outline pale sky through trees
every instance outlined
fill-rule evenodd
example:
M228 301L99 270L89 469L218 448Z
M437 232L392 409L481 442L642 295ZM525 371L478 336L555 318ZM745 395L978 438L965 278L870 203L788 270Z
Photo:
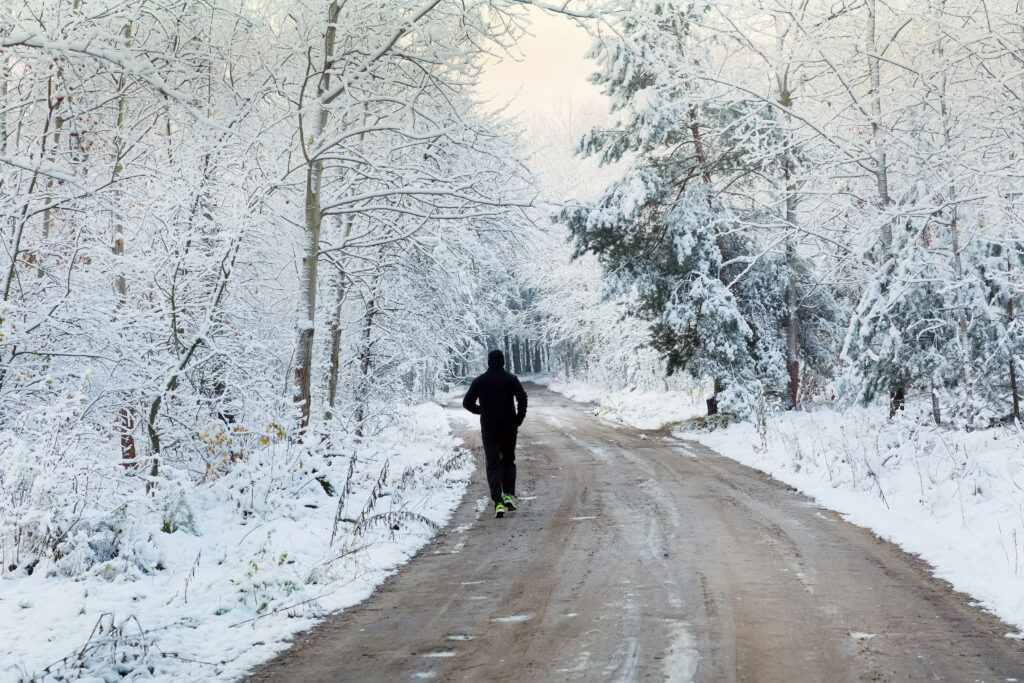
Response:
M553 179L547 168L574 169L566 177L583 172L588 179L596 179L604 175L598 170L596 161L575 156L571 148L590 127L608 118L608 100L597 87L586 80L594 71L594 62L585 58L593 40L583 28L569 19L532 9L530 34L519 42L519 54L493 61L485 70L478 92L496 108L506 107L505 114L515 118L534 147L540 150L544 158L534 165L546 189L555 194L566 189L560 179Z
M509 112L527 118L536 113L547 114L570 101L582 109L595 108L603 112L607 104L596 87L585 80L594 70L593 63L584 57L592 40L582 28L564 17L550 15L538 10L531 10L532 34L521 41L519 59L507 58L495 62L486 69L480 91L486 96L493 96L496 105L514 100Z

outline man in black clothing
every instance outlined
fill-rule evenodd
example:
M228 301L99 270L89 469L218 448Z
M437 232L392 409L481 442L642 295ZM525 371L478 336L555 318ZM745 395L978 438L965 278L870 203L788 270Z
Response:
M515 452L517 432L525 417L527 408L527 395L517 377L504 369L505 359L501 350L492 350L488 355L488 370L473 381L463 401L463 406L469 411L480 416L482 439L486 462L486 472L491 495L495 505L495 517L503 517L506 511L516 510L514 494L516 473Z

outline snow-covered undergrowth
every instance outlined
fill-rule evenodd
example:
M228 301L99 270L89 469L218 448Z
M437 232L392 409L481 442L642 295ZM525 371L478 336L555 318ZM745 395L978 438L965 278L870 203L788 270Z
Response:
M869 529L929 562L937 575L973 598L1008 623L1024 630L1024 432L1015 425L968 432L950 430L928 425L923 415L914 415L909 406L906 414L889 421L884 406L790 412L769 414L764 427L749 422L733 423L727 428L708 433L682 433L678 436L697 439L726 456L763 471L815 498L818 502L845 515L849 521Z
M561 376L546 382L549 388L576 401L596 404L594 414L603 418L640 429L657 429L704 414L705 404L702 391L698 387L689 388L670 385L668 389L625 388L621 389L602 388L584 382L568 380Z
M885 406L810 409L806 411L768 413L763 425L746 420L715 431L674 431L678 437L699 440L723 455L767 473L815 498L820 504L844 514L847 519L923 558L933 566L936 574L1010 624L1024 630L1024 431L1013 425L969 432L931 426L926 415L909 405L906 412L889 421ZM549 386L573 399L598 402L597 415L637 428L659 428L703 413L697 396L690 402L686 393L643 390L613 392L556 380Z
M83 446L22 442L8 432L0 433L0 541L4 565L0 580L0 680L80 678L84 680L190 677L196 680L230 680L287 646L283 639L314 624L317 617L364 600L395 567L409 558L450 515L462 497L473 464L451 436L442 407L426 403L407 412L398 423L366 442L344 441L331 452L317 453L291 442L262 437L246 455L203 478L199 484L169 473L148 497L144 491L105 490L105 480L121 481ZM233 438L206 434L207 440Z

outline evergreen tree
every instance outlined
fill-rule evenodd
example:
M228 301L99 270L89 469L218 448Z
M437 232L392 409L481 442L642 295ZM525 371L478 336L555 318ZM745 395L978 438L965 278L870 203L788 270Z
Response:
M569 228L580 253L596 253L604 266L613 291L636 293L633 313L651 322L651 343L666 359L669 372L679 370L714 381L714 394L708 401L709 414L721 407L738 412L749 410L757 381L781 397L788 383L785 325L787 315L786 290L795 269L809 274L810 266L793 253L787 258L761 245L772 237L764 226L779 225L779 217L761 209L738 206L728 199L736 194L754 195L753 178L780 178L787 149L777 116L760 102L739 100L700 88L700 51L689 39L689 28L704 10L687 5L656 1L637 4L620 24L621 41L597 40L591 55L599 66L591 80L604 89L620 119L614 129L594 129L582 140L578 150L608 163L629 159L629 166L593 206L571 206L558 216ZM835 355L828 349L839 313L826 289L810 287L805 302L815 319L800 336L810 362L821 370Z
M861 298L853 312L842 353L845 365L844 392L866 404L883 395L890 398L890 415L903 408L907 389L922 384L927 385L935 398L939 390L955 384L956 352L955 319L944 292L944 267L930 243L935 238L928 221L906 220L901 228L894 231L887 268L875 268L865 284ZM938 421L937 397L934 412Z
M981 244L971 252L971 262L976 265L979 279L983 286L985 325L976 326L973 336L979 359L984 359L984 373L986 381L981 383L981 391L987 403L1000 409L1008 404L1010 418L1021 420L1021 400L1020 375L1024 360L1024 321L1019 317L1024 301L1024 292L1020 285L1020 278L1024 270L1024 243L1011 239L1006 243L988 242Z

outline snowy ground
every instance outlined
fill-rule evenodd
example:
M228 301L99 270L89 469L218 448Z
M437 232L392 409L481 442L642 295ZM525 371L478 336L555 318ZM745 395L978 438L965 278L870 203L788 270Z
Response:
M531 381L541 383L573 400L596 404L594 414L609 420L641 429L658 429L668 425L702 415L705 411L705 402L699 389L674 389L653 391L641 389L607 390L576 381L567 381L562 378L540 377L529 377Z
M935 574L970 596L1011 625L1024 630L1024 432L1012 426L969 432L949 430L928 425L927 415L909 413L889 422L885 407L854 407L843 410L828 408L769 414L764 428L745 421L714 432L674 432L681 438L696 439L726 456L767 473L795 487L859 525L927 560L935 569ZM641 428L656 428L700 413L696 401L666 392L609 392L555 382L551 387L571 397L598 401L598 413L611 420Z
M427 541L434 531L418 514L441 526L462 499L473 465L472 458L457 450L441 406L426 404L411 411L404 425L342 455L314 460L281 442L241 460L222 476L196 488L168 486L163 502L124 511L122 532L132 543L131 561L120 556L76 576L62 576L53 561L43 559L30 575L22 569L4 574L0 582L0 681L59 680L61 676L91 680L156 679L231 680L284 648L287 636L312 626L323 615L364 600L374 588ZM356 457L350 486L337 536L331 546L332 530L352 454ZM170 534L159 530L172 508L184 527ZM317 477L330 483L330 493Z

